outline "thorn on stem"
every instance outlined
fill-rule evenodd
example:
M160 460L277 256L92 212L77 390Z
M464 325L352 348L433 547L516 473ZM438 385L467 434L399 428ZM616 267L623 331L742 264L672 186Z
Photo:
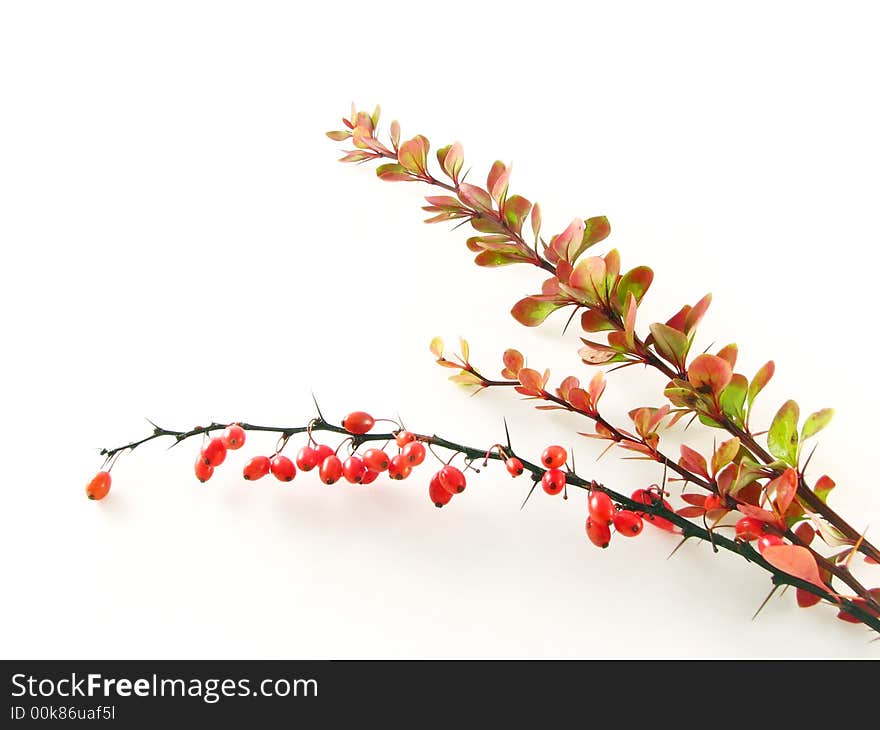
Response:
M759 614L767 604L774 594L779 587L778 583L774 585L770 592L764 600L760 605L750 620L754 621Z
M538 483L538 480L534 480L532 486L522 504L520 508L522 510L525 506L535 489Z
M318 416L319 420L324 423L328 423L327 422L323 415L319 406L314 392L311 393L311 394Z

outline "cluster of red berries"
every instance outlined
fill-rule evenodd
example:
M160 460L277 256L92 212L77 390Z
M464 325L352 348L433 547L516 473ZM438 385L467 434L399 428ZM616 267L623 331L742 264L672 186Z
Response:
M757 540L758 552L762 554L767 547L781 545L785 544L780 536L767 530L767 525L759 520L752 517L744 517L735 524L736 538L749 542Z
M599 548L608 548L611 538L611 527L614 527L616 533L626 537L635 537L643 531L645 522L665 531L674 531L675 527L671 521L646 511L620 509L604 491L591 489L588 499L588 515L585 526L586 533L591 542ZM650 489L637 489L631 494L631 499L638 503L652 506L660 504L672 512L672 508L659 489Z
M392 479L404 479L410 475L413 467L422 464L426 455L426 447L411 433L402 429L395 435L399 453L390 457L384 449L370 448L365 450L362 455L353 454L343 461L334 449L325 444L319 444L310 438L309 443L298 450L294 461L277 451L272 457L262 455L251 458L243 468L243 479L250 481L261 479L270 473L282 482L290 482L295 478L297 471L308 472L317 467L320 479L324 484L331 485L343 478L354 484L368 484L374 481L381 472L387 471ZM232 425L219 437L211 439L202 449L195 466L196 476L203 482L210 478L215 467L222 463L228 449L238 449L244 442L244 432L240 426ZM368 433L375 423L375 418L364 412L358 411L348 415L343 421L343 426L348 433L356 436Z

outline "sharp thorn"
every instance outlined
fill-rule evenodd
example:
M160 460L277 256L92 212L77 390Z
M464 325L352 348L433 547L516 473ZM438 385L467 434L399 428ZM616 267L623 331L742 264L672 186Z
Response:
M520 509L523 510L525 506L535 489L539 481L534 480L532 486L522 504Z
M686 542L689 538L689 536L685 536L667 557L667 560L672 558L677 552Z
M774 594L778 588L778 585L774 585L770 592L764 600L760 605L753 616L752 616L751 620L754 621L759 614L767 604Z
M323 415L319 406L314 392L311 393L311 394L318 416L321 421L325 423L327 422Z

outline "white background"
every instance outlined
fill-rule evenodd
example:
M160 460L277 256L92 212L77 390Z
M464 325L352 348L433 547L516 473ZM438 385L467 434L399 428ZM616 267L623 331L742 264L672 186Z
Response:
M246 455L270 450L273 440L255 438L204 486L191 473L197 442L169 452L156 443L118 461L111 496L100 504L85 500L82 487L101 462L96 451L146 434L145 415L171 428L231 419L294 425L309 420L313 390L329 418L360 407L479 446L499 440L506 415L519 450L533 456L546 443L574 444L579 469L625 491L657 480L658 470L611 456L596 464L597 445L573 435L580 422L536 412L504 393L471 397L449 384L426 350L432 335L469 337L475 361L494 373L506 346L520 347L534 366L589 377L576 356L577 328L561 338L561 318L536 331L520 327L507 314L512 302L539 286L536 270L478 270L463 245L466 232L422 225L417 186L381 183L369 169L338 165L338 146L324 137L355 100L441 145L459 139L479 181L495 158L515 162L512 189L542 203L548 230L560 230L575 216L608 214L625 265L650 264L658 276L639 316L642 328L711 290L715 298L697 345L740 343L740 370L750 376L767 358L776 358L777 376L762 398L760 422L791 396L806 410L835 405L836 421L822 436L810 475L830 472L840 483L832 502L860 528L880 525L880 496L872 453L877 405L874 345L879 151L876 71L880 64L874 3L353 3L4 3L0 15L0 184L3 496L0 514L0 651L4 657L426 657L877 656L865 630L834 620L831 608L797 609L790 593L748 620L769 589L767 577L743 562L691 544L667 561L676 539L654 531L599 552L585 539L583 494L567 502L538 493L523 512L518 509L528 485L492 469L443 511L427 503L427 465L408 482L324 488L311 473L284 487L271 480L246 485L237 474ZM659 376L631 371L614 375L604 402L617 421L633 406L661 403Z

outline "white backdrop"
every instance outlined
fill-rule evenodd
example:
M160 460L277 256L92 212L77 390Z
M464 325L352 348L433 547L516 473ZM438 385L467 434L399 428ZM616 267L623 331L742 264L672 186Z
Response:
M880 498L871 448L877 402L873 345L880 119L876 91L876 9L872 3L472 3L356 3L341 1L308 7L291 3L4 3L0 12L0 208L4 483L0 538L4 598L0 605L0 651L4 657L412 657L877 656L864 631L834 619L832 608L798 610L790 593L748 620L770 587L762 572L693 544L666 561L675 538L652 531L600 553L583 536L584 496L564 502L540 493L520 512L527 484L495 468L443 511L427 503L428 467L406 482L324 488L313 473L288 484L240 481L241 451L205 486L190 474L197 443L168 452L157 443L119 461L110 498L91 504L82 487L101 463L96 450L146 434L145 416L173 428L214 420L298 424L311 417L310 391L334 420L358 407L469 443L490 444L501 438L503 415L525 454L554 441L574 445L579 468L625 491L658 479L657 470L612 456L596 464L597 446L572 435L578 423L492 392L471 399L434 366L426 346L433 335L469 337L475 361L494 372L504 347L515 345L556 376L589 374L576 357L577 328L561 339L561 318L534 332L508 317L510 304L539 285L538 273L527 268L486 271L471 265L462 232L423 225L417 186L381 183L369 169L338 165L338 147L323 136L355 100L441 145L460 139L479 179L495 158L515 161L512 190L541 201L548 229L560 230L576 215L608 214L625 265L650 264L658 275L640 316L642 328L711 290L716 296L697 345L740 343L740 370L750 375L772 356L778 372L762 399L761 418L794 396L806 411L833 404L838 412L813 461L813 477L828 470L840 485L831 500L859 528L880 523ZM659 377L629 371L613 376L605 403L618 419L633 405L661 403ZM273 443L253 438L251 454Z

